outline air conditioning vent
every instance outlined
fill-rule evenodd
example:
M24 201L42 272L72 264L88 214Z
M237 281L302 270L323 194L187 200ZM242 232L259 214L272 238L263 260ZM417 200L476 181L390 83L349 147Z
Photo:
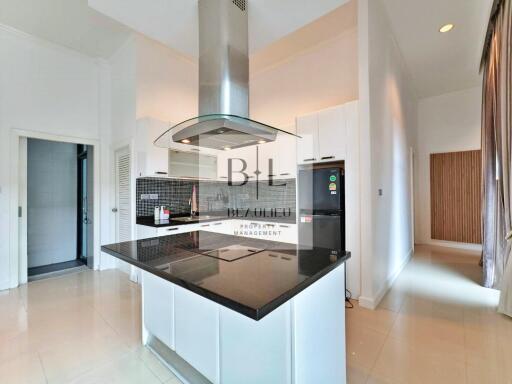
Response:
M246 11L247 1L245 0L232 0L232 3L236 5L240 10L245 12Z

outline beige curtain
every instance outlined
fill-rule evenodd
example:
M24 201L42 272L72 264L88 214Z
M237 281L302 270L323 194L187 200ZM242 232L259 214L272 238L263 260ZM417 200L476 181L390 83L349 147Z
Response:
M484 71L484 75L482 119L482 134L481 138L482 152L482 195L483 199L482 204L482 259L481 263L483 267L483 285L490 288L496 288L495 283L498 277L495 268L502 253L498 240L504 236L504 229L500 230L498 223L498 199L497 195L498 191L496 179L496 136L494 120L495 112L495 92L496 86L495 55L489 55L489 61L485 63ZM493 37L492 47L494 47L495 38Z
M512 247L512 151L512 52L511 48L512 40L512 9L511 0L504 0L499 2L499 8L492 23L493 30L484 66L483 109L482 126L483 174L483 251L484 285L501 289L499 311L512 317L512 259L510 255Z
M497 80L498 95L496 119L498 131L496 136L497 150L498 175L503 195L503 213L506 236L506 243L503 260L503 274L500 282L501 290L499 311L512 317L512 260L510 256L512 241L512 180L511 167L512 155L511 151L512 143L512 54L511 46L512 42L512 6L510 0L505 0L502 5L499 16L496 48L498 57Z

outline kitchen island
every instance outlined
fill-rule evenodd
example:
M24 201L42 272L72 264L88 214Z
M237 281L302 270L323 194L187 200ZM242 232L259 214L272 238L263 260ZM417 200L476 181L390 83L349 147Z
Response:
M345 353L344 263L350 256L349 252L323 248L303 249L283 243L201 231L175 235L127 242L102 247L102 251L142 269L143 321L143 343L156 353L184 382L226 384L250 383L281 384L346 383Z

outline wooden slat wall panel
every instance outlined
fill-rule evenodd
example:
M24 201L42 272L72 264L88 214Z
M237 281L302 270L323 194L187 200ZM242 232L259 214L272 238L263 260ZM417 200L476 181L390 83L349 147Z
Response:
M434 154L430 155L431 220L431 239L480 244L481 243L481 150Z

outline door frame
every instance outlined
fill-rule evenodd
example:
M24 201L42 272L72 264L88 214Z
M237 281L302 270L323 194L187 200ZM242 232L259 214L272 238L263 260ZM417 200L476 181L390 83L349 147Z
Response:
M27 222L26 214L27 210L26 192L27 186L27 179L20 177L21 172L26 173L27 165L26 160L20 162L20 154L26 155L26 139L30 138L76 144L85 144L93 147L93 184L94 220L93 224L94 244L93 256L94 260L94 269L98 269L100 260L100 145L99 140L60 135L20 129L12 129L10 137L10 178L9 223L10 255L9 253L10 288L14 288L21 284L25 284L28 280L27 271L27 240L26 231L19 232L20 222L22 228L26 228ZM20 219L18 213L21 206L22 214ZM22 196L20 200L20 191Z

